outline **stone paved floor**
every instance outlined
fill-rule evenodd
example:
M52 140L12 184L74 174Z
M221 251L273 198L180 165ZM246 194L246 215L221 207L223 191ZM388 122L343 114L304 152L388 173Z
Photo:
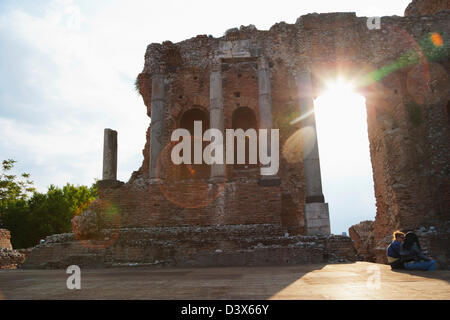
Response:
M0 299L450 299L450 271L417 272L392 272L389 266L363 262L344 264L308 265L273 267L257 267L166 269L133 268L81 270L81 290L68 290L65 283L68 276L64 270L0 270ZM378 288L376 282L378 273L380 281Z

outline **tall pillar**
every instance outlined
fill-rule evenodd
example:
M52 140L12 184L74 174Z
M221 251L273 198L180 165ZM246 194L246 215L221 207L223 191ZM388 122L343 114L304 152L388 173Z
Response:
M322 191L321 176L316 127L314 112L314 106L312 90L311 77L310 72L305 70L301 72L298 78L299 82L300 96L300 117L304 116L302 123L302 127L309 127L312 131L313 135L303 135L303 145L308 146L308 152L303 152L303 160L306 183L306 203L313 203L315 202L324 203L324 197Z
M258 101L259 105L260 127L262 129L267 129L269 130L273 128L272 105L271 88L270 75L268 65L266 59L262 56L258 61Z
M117 131L110 129L106 128L104 131L104 138L103 161L103 171L102 180L117 180Z
M164 126L165 97L165 87L164 82L165 78L164 74L159 73L152 75L152 86L151 109L151 128L150 132L151 136L150 147L150 178L156 178L156 171L157 161L160 154L164 146L163 144Z
M258 103L259 107L260 129L267 129L267 149L268 154L271 154L271 130L273 127L272 102L271 88L270 73L269 67L267 61L264 56L258 59ZM279 185L280 181L279 177L275 175L273 176L267 176L263 175L260 179L259 183L264 186ZM265 165L265 167L269 167L270 165Z
M224 116L223 103L222 80L221 65L221 61L222 60L218 59L213 61L211 65L210 82L210 128L219 129L224 135ZM211 164L211 178L225 178L226 174L226 168L225 164ZM222 144L222 148L224 147Z
M313 134L303 135L302 142L303 146L308 146L308 152L303 152L303 160L304 172L306 183L306 197L305 214L307 234L311 235L316 234L330 234L329 212L328 205L325 201L322 190L321 176L319 156L314 108L311 74L309 70L302 70L298 77L300 96L300 117L304 117L302 121L302 127L309 127Z

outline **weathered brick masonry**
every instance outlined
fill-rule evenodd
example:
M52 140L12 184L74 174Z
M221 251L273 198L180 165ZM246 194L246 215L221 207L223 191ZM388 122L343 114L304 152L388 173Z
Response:
M9 231L5 229L0 229L0 248L12 250L12 246L10 240L11 236Z
M171 182L166 188L163 193L158 185L148 183L140 184L136 183L124 185L120 187L100 189L100 198L105 199L118 206L122 217L122 227L131 227L194 226L252 224L280 224L281 200L280 188L266 187L259 187L257 179L246 179L242 181L235 181L217 186L217 190L212 190L215 186L207 180ZM215 196L220 196L223 200L222 207L223 213L214 214L218 204L213 200ZM258 195L253 193L258 189ZM205 195L211 193L210 198ZM178 206L175 202L181 203Z
M373 99L367 101L369 136L377 204L377 214L374 223L364 222L350 228L350 234L359 252L368 261L386 262L386 247L392 239L391 234L394 230L413 231L418 233L423 247L427 248L429 255L436 259L441 267L446 268L450 267L450 138L450 129L449 40L449 1L431 0L414 0L405 11L405 16L416 17L416 23L410 27L418 33L411 33L404 28L398 35L411 44L404 44L405 48L415 47L420 50L422 63L399 69L384 81L384 89L379 87ZM431 33L436 32L443 37L434 41L442 51L439 58L432 62L434 53L420 40L419 31ZM447 26L433 25L441 16ZM396 44L390 43L387 48L395 48ZM392 37L393 42L399 37Z
M72 264L76 264L83 267L148 266L223 266L286 265L302 263L343 262L353 261L357 259L356 252L349 237L337 236L294 236L280 235L280 230L278 225L257 224L252 225L215 226L205 227L164 227L142 228L123 228L119 237L115 240L114 245L108 246L104 238L115 238L116 230L102 230L102 240L90 240L80 241L76 239L72 233L47 237L45 243L39 245L32 250L23 268L64 268Z
M448 10L450 7L450 0L413 0L408 6L405 11L405 16L414 16L427 15L434 14L441 11Z
M23 263L24 259L24 255L13 249L10 240L11 236L9 230L4 229L0 229L0 269L15 269L19 264Z

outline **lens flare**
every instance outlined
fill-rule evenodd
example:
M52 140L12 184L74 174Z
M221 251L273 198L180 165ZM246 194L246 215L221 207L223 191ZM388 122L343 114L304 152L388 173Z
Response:
M336 81L330 82L327 85L326 93L325 94L337 97L342 97L349 96L354 93L354 87L352 83L341 78L338 78Z
M316 134L314 128L309 126L307 126L298 130L291 135L286 141L283 146L282 151L282 157L289 163L298 163L302 161L303 157L308 155L314 147L316 138Z
M433 32L430 36L430 38L433 44L437 47L441 47L443 44L443 40L442 36L438 33L437 32Z
M78 216L82 217L89 212L92 216L92 220L95 213L95 222L101 229L93 236L86 236L86 233L80 225L76 223L72 223L72 229L76 240L82 245L87 248L100 250L105 249L113 244L118 238L120 234L121 222L121 217L119 208L108 201L97 199L96 200L87 202L80 206L76 211L74 217Z
M295 120L290 121L290 125L293 125L306 119L315 113L314 112L313 110L310 111L304 114L299 117L294 119Z
M426 37L417 42L409 33L402 29L395 29L395 35L399 42L402 41L407 42L410 48L406 47L407 51L401 55L398 59L391 63L369 73L360 82L359 86L365 87L380 81L389 75L399 70L413 66L422 64L424 72L423 77L424 81L429 81L428 64L428 59L430 59L434 50L431 50L426 43L432 41L432 38Z
M156 176L159 188L166 199L180 207L190 209L206 207L219 197L224 192L226 181L226 176L222 179L213 183L209 180L211 168L211 165L188 165L190 164L175 165L171 159L171 154L173 147L179 142L171 142L164 147L159 156L156 165ZM191 137L192 144L195 139L202 139L199 137ZM184 180L179 179L183 174L185 170ZM197 171L194 166L200 166Z

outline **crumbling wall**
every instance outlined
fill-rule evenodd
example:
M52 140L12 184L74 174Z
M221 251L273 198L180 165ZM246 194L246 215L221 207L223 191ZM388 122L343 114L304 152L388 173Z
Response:
M5 229L0 229L0 247L1 249L5 249L12 250L12 246L10 240L11 236L9 231Z
M377 215L374 227L374 241L377 242L397 228L411 228L438 223L449 219L449 136L448 105L449 98L448 57L449 12L442 12L433 16L417 17L381 17L381 29L368 29L366 17L356 17L354 13L309 14L299 18L295 24L278 23L265 32L244 26L232 33L236 39L248 39L251 47L270 61L274 126L280 128L280 149L284 147L300 128L289 124L298 114L298 101L302 93L295 78L301 70L308 69L312 73L315 95L319 95L326 82L338 76L352 80L358 91L366 97L370 148L377 205ZM154 69L163 64L168 65L168 123L176 123L176 115L182 110L200 101L208 108L208 81L210 60L221 41L226 41L226 37L218 38L198 36L179 43L151 44L147 50L144 70L139 77L141 88L150 88L148 82ZM282 207L297 212L293 217L285 216L284 220L297 220L298 230L302 230L305 189L302 162L298 157L293 163L285 153L281 152L280 167L281 186L286 202ZM226 122L229 126L231 111L240 103L255 106L255 84L251 74L238 69L226 75L234 81L224 81ZM150 115L149 91L141 90ZM238 99L234 94L237 90L236 82L243 93ZM251 197L260 197L257 187ZM239 82L239 73L245 81ZM298 142L297 149L303 148Z
M373 221L364 221L360 223L349 228L349 237L353 240L354 246L360 257L365 261L375 261L374 244L374 238Z
M16 269L19 264L23 263L25 256L17 251L13 249L10 240L11 236L9 231L5 229L0 229L0 269Z
M33 249L22 268L59 268L63 269L72 264L76 264L82 267L156 266L196 267L217 266L238 266L289 265L305 263L335 263L356 261L357 255L350 238L341 236L291 236L282 234L279 225L262 224L252 225L227 225L203 227L179 227L123 228L117 236L117 230L103 230L104 239L79 241L73 234L64 234L47 237L44 242Z
M450 0L413 0L408 6L405 11L404 16L412 16L429 15L434 14L441 11L450 9Z

